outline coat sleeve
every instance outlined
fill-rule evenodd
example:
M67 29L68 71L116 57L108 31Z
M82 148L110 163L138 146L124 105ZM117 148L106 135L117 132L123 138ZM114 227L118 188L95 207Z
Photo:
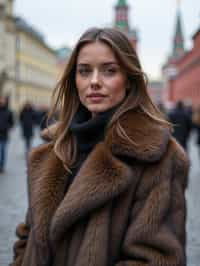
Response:
M170 157L171 167L168 158L166 163L159 167L159 171L155 171L147 170L148 173L142 177L154 180L151 185L151 188L147 193L144 186L140 192L140 196L134 203L131 212L130 221L123 242L119 261L114 265L117 266L179 266L186 266L185 249L185 220L186 216L185 191L187 183L187 179L189 164L184 152L172 155L174 155L171 159ZM152 179L151 179L152 175L156 176ZM146 179L144 183L148 182Z
M14 251L13 262L9 265L12 266L21 266L23 261L24 256L30 231L30 218L29 211L27 211L27 213L26 218L24 223L21 223L17 226L16 231L16 235L18 238L18 240L14 243L13 250Z

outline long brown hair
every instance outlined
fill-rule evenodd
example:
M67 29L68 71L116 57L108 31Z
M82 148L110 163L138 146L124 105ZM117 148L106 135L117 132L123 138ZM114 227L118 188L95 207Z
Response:
M160 111L158 109L153 103L150 98L147 89L147 78L143 72L138 58L136 52L127 38L123 33L115 29L109 28L93 28L86 31L81 37L75 47L64 70L64 72L53 93L52 98L52 107L49 116L50 118L59 109L59 115L56 132L54 140L54 150L56 154L63 162L66 169L70 171L70 168L76 160L77 152L77 147L75 139L69 132L69 127L73 117L79 106L80 101L77 93L75 81L77 59L80 49L86 44L98 41L106 44L111 48L127 76L128 85L128 90L129 92L125 100L115 113L112 118L108 126L114 125L116 132L126 139L128 141L134 142L129 139L119 122L119 117L128 110L136 108L144 113L151 119L165 126L170 128L171 126L164 118Z

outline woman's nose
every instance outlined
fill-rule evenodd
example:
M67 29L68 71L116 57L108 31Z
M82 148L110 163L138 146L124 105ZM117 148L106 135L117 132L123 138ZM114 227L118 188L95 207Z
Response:
M91 85L94 85L99 84L99 71L96 69L95 69L92 74L91 79Z

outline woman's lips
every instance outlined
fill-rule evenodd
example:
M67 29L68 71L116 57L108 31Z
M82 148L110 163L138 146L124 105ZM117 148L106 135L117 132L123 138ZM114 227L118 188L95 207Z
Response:
M105 95L97 94L90 94L92 95L88 95L88 97L90 100L91 101L97 103L102 101L106 96Z

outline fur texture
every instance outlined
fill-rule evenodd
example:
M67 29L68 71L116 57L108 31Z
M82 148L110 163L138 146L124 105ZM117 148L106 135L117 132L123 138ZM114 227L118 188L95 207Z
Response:
M54 153L52 143L45 144L35 149L30 156L28 172L29 203L28 218L25 224L20 225L17 232L19 239L14 248L15 252L15 259L12 265L29 266L51 265L52 255L54 259L54 266L126 266L186 266L185 249L185 198L184 194L187 183L188 167L188 161L182 149L171 137L169 131L158 125L144 115L130 110L126 115L121 118L120 122L131 142L127 143L123 137L117 137L111 128L107 133L105 140L97 145L83 164L65 195L64 188L68 183L70 176Z

